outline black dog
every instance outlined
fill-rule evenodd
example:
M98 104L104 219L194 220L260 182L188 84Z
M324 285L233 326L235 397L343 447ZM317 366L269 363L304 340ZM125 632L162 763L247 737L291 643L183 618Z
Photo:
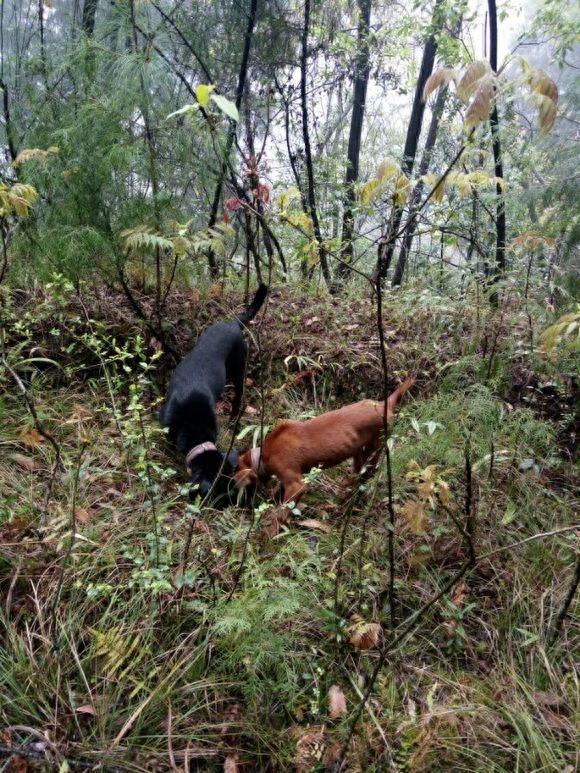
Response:
M226 383L233 383L235 395L232 407L232 417L239 413L243 392L247 346L241 329L259 312L269 289L261 283L248 309L235 320L212 325L203 332L192 351L179 363L170 381L167 399L159 412L160 425L169 428L168 437L186 457L186 466L193 483L198 485L199 494L204 497L209 493L221 467L224 478L231 477L238 465L238 452L230 452L224 462L225 454L216 448L217 426L215 411L215 402L222 394ZM219 496L225 493L216 485L213 493Z

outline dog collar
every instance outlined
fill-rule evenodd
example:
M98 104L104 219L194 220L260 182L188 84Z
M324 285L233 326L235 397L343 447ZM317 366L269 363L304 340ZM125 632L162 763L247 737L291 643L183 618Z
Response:
M217 450L217 449L214 443L209 441L202 443L195 446L187 453L185 460L185 464L188 471L190 471L191 464L194 459L207 451L213 450Z
M257 474L261 474L262 470L262 458L261 447L256 447L251 449L250 456L251 466L253 471Z

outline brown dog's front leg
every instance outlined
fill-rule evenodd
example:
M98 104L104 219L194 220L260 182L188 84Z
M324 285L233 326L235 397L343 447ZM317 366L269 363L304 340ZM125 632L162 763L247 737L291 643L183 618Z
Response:
M306 485L300 476L300 478L295 478L289 481L285 479L282 484L284 488L284 492L283 503L293 502L297 504L306 491Z

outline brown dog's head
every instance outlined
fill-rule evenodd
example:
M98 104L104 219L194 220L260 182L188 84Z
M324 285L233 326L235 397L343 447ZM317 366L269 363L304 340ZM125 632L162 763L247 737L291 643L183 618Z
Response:
M259 480L265 481L268 477L263 468L261 458L261 449L259 447L248 450L240 456L237 469L233 476L236 487L239 491L250 489L256 486Z

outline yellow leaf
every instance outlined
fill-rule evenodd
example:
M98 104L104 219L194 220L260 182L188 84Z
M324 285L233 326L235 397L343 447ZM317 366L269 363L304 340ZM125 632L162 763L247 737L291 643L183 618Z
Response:
M393 177L401 172L399 164L395 160L390 157L388 157L381 162L378 168L377 177L378 181L382 182Z
M557 104L548 97L537 93L534 98L539 109L538 120L541 135L545 135L552 127L555 121L557 114Z
M482 60L475 60L467 69L457 85L457 94L466 104L471 95L476 89L480 80L489 73L490 69L488 61Z
M361 186L360 193L360 199L363 204L367 204L371 202L380 184L379 179L372 179Z
M440 500L444 505L448 503L450 498L450 488L447 482L446 482L439 478L439 496Z
M20 435L21 442L30 447L36 447L45 441L45 439L39 432L35 427L23 430Z
M288 207L291 202L296 200L300 200L300 192L297 187L293 186L286 189L279 194L278 199L278 204L281 211L285 211Z
M283 214L282 219L290 225L299 230L310 234L313 230L313 226L311 218L305 212L301 212L297 213Z
M396 179L395 183L394 198L395 205L399 207L403 206L408 199L412 188L410 180L405 175L401 173Z
M441 203L443 199L445 191L445 180L436 188L435 187L439 179L440 179L438 175L431 173L425 175L421 178L424 183L430 190L435 190L432 196L432 200L437 203Z
M215 86L213 85L200 84L196 87L195 92L197 100L201 106L205 108L209 105L211 93L215 90Z

